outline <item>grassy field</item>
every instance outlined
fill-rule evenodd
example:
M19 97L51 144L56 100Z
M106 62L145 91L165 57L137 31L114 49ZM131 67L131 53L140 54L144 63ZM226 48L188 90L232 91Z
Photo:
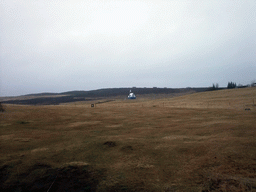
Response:
M3 105L7 111L0 113L1 126L0 131L0 168L1 172L0 179L0 191L141 191L256 191L256 88L246 88L198 93L178 97L158 99L118 100L106 103L98 104L92 109L90 103L82 102L53 106L37 106Z

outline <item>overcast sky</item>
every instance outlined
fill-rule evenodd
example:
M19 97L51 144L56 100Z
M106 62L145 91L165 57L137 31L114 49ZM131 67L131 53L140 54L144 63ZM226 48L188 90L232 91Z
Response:
M0 49L1 74L0 79L0 96L14 96L32 93L51 92L61 92L75 90L91 90L103 88L135 87L168 87L172 88L193 87L208 87L217 82L220 87L226 87L229 81L244 84L249 84L256 79L256 0L192 0L188 1L176 0L68 0L0 0Z

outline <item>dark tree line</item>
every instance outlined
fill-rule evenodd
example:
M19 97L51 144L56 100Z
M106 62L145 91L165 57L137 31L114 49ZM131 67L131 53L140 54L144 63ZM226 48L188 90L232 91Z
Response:
M217 83L215 84L213 84L212 88L213 90L218 89L219 89L219 84Z
M227 88L230 89L238 87L239 88L240 87L244 87L242 86L237 86L236 83L231 81L232 82L228 82ZM213 82L212 87L209 88L212 90L216 90L220 89L219 86L219 84L217 83L214 84Z
M228 82L228 84L227 88L229 89L236 88L237 87L236 83L232 82Z
M228 82L227 89L238 88L254 87L256 86L256 85L255 81L256 83L255 79L251 84L244 85L240 84L237 85L236 83L231 81L232 82ZM210 88L209 86L209 90L217 90L222 89L224 88L219 88L219 87L218 83L215 83L214 85L214 82Z

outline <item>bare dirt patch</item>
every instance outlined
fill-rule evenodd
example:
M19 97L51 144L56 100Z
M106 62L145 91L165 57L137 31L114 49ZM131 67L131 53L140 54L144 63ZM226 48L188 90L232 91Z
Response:
M114 125L108 125L105 127L110 128L115 128L122 127L124 125L122 124L118 124Z
M50 150L47 148L37 148L32 150L31 149L31 153L33 153L45 151Z
M96 125L100 123L102 121L87 121L83 122L79 122L71 123L67 126L71 128L80 126L89 125Z
M16 136L13 134L10 134L6 135L2 135L0 136L0 140L10 140L14 138Z

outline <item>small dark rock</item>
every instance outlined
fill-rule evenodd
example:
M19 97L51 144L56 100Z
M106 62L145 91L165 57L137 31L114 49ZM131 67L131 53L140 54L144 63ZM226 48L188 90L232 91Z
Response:
M116 143L111 141L108 141L103 144L109 147L115 147L116 145Z

